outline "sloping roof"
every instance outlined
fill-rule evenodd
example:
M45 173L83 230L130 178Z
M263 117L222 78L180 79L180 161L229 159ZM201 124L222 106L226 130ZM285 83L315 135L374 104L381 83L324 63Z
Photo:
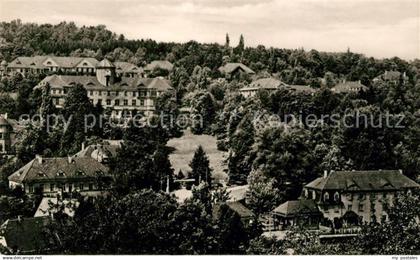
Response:
M75 199L68 199L60 200L56 197L51 198L47 197L43 197L35 213L34 217L44 217L49 216L57 212L57 208L51 208L52 205L59 206L64 206L64 208L63 212L72 218L75 214L75 212L78 207L80 203Z
M301 199L303 200L296 200L288 201L282 204L273 210L273 213L276 214L286 217L293 217L302 214L320 214L320 212L316 205L316 203L312 200L305 200Z
M241 203L237 201L235 202L228 202L226 203L228 207L237 213L242 218L250 218L254 216L254 214L251 210L246 207Z
M219 67L219 71L226 74L230 74L238 69L242 70L243 71L248 74L255 74L255 72L251 69L245 65L241 63L228 63L223 66Z
M108 174L108 168L92 158L88 157L74 157L70 159L68 158L57 157L55 158L36 158L8 177L9 181L11 181L19 183L36 180L55 179L78 178L95 177L99 174Z
M43 64L43 62L49 57L47 56L35 56L33 57L19 57L15 59L8 64L8 67L13 68L46 68Z
M32 217L34 218L29 218L11 219L6 221L0 228L0 236L4 237L8 248L12 249L14 253L15 252L26 253L36 252L41 249L44 249L48 244L43 235L44 229L48 223L52 220L48 217Z
M345 81L347 82L342 82L337 84L337 85L332 88L333 91L339 93L357 92L363 90L365 90L364 91L368 89L365 85L362 84L358 81Z
M121 77L120 80L109 86L104 86L98 81L96 76L86 76L64 75L51 75L43 79L35 88L39 88L47 84L48 84L53 88L57 88L70 87L79 84L83 85L87 90L108 90L113 91L136 90L140 88L144 88L155 89L158 91L164 91L173 89L170 84L168 80L161 78L152 78L130 77Z
M151 71L152 71L159 68L160 69L166 70L168 71L172 71L173 67L173 65L171 62L164 60L155 60L145 66L144 70Z
M287 88L291 89L298 92L310 93L314 93L317 91L311 87L307 85L288 85Z
M279 89L282 86L288 86L285 83L275 78L270 77L268 78L262 78L254 81L247 87L241 88L240 91L246 91L262 89L273 90Z
M7 64L7 63L4 59L0 64L2 66L6 66Z
M95 159L104 157L109 158L115 157L117 154L118 149L122 146L120 145L96 144L95 144L87 146L84 150L79 151L75 156L76 157L90 157Z
M77 66L81 61L86 60L94 66L99 62L95 58L85 57L70 57L48 56L35 56L33 57L19 57L9 63L8 67L15 68L37 68L41 69L49 67L44 65L44 62L49 59L56 63L58 67L67 68L73 68Z
M321 190L358 190L362 191L381 190L399 190L409 188L419 188L420 185L415 182L404 175L399 171L395 170L382 170L380 171L336 171L332 172L326 177L321 177L316 179L305 186L307 188L311 188Z
M99 68L114 68L115 66L112 62L105 58L106 59L104 59L98 63L97 63L96 67Z
M240 201L245 199L246 198L246 194L249 188L249 185L244 185L240 186L229 187L225 190L229 193L229 200L227 201Z
M135 65L131 63L127 62L120 62L116 61L118 62L114 62L115 68L116 66L116 71L120 73L138 73L143 71L143 69L138 67Z

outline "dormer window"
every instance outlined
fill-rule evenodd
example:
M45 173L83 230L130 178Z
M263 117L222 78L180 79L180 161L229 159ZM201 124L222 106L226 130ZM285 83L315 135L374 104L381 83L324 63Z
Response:
M87 66L89 65L85 62L81 65L86 66Z
M57 176L61 177L65 176L65 173L63 171L59 171L58 173L57 171Z
M35 63L33 62L29 65L31 66L35 66Z
M53 64L49 61L45 64L49 65Z
M326 192L324 194L324 201L328 201L329 199L329 194L330 193Z

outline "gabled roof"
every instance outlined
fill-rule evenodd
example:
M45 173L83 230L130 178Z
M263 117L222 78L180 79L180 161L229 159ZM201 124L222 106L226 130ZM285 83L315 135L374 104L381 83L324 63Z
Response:
M120 62L116 61L118 62L114 62L115 68L116 66L116 71L120 73L139 73L143 71L143 69L138 67L135 65L131 63L127 62Z
M296 200L288 201L282 204L273 210L273 213L284 217L293 217L295 216L304 214L317 215L321 214L316 204L313 200L305 200L301 199L303 200Z
M219 70L221 73L230 74L239 69L240 70L241 70L248 74L255 74L255 72L251 69L245 65L241 63L228 63L223 66L219 67Z
M43 234L45 227L50 223L51 219L50 217L34 217L32 218L26 218L10 219L3 223L0 229L0 236L4 237L8 248L12 249L13 252L26 253L38 252L39 250L44 249L48 246L48 242Z
M64 213L73 218L77 209L80 204L77 199L68 199L60 200L56 197L43 197L35 213L34 217L45 217L50 216L58 211L58 207L63 207L63 213ZM51 206L55 206L56 207L51 207Z
M19 57L10 62L8 65L9 68L46 68L43 64L43 63L47 58L49 56L36 56L32 57Z
M66 157L57 157L55 158L36 158L25 165L17 171L8 177L9 181L20 183L30 181L38 180L55 179L79 178L95 177L99 175L104 175L108 174L108 168L94 159L89 157L74 157L70 159Z
M76 157L90 157L94 159L105 157L108 158L112 158L116 156L118 150L121 146L119 143L119 145L99 144L88 145L84 150L79 151L75 156Z
M97 62L96 68L115 68L115 66L112 62L105 58L106 59L104 59L98 63Z
M316 90L311 87L307 85L288 85L287 88L291 89L297 92L311 93L310 94L317 92L316 91Z
M364 90L365 92L368 88L364 85L362 84L358 81L345 81L347 82L342 82L337 84L337 85L332 88L332 91L339 93L360 92L358 91Z
M278 89L282 86L287 86L287 84L275 78L271 77L267 78L262 78L254 81L247 87L241 88L240 91L249 91L263 89L270 90L274 90Z
M326 177L321 177L316 179L305 186L305 188L309 188L321 190L342 190L347 191L351 190L368 191L377 190L375 191L388 190L400 190L410 188L419 188L420 185L407 177L397 170L381 170L379 171L336 171L332 172Z
M8 67L15 68L36 68L43 69L49 67L45 63L48 59L55 63L58 67L65 68L73 68L77 66L81 61L86 60L94 66L99 62L95 58L85 57L70 57L48 56L36 56L32 57L19 57L9 63Z
M227 202L226 205L231 209L237 213L242 218L249 218L254 217L254 213L249 209L242 204L241 202L236 201L234 202Z
M164 60L155 60L145 66L144 70L148 71L152 71L156 69L161 69L169 71L172 71L173 67L173 65L171 62Z

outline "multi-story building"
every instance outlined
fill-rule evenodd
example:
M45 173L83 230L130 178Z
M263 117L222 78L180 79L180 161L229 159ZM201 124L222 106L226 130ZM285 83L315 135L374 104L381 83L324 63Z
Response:
M72 192L76 191L83 195L90 196L96 196L100 194L108 188L112 177L108 174L109 170L105 165L90 157L63 157L47 158L37 155L38 156L8 177L9 183L9 187L13 189L19 186L28 194L41 193L47 196L54 196L58 194L67 193L71 194Z
M398 71L385 71L384 73L374 78L373 81L374 82L384 81L397 83L400 81L406 82L409 79L407 75L406 76L406 72L402 73Z
M402 172L397 170L380 170L376 171L333 171L329 173L325 172L323 177L318 178L308 184L304 187L302 196L306 199L313 199L317 204L324 217L331 220L342 218L346 213L351 211L359 217L359 222L370 222L375 221L380 222L387 219L387 214L385 208L387 204L391 205L394 198L398 192L410 192L410 190L420 188L419 184L402 174Z
M130 116L135 112L140 112L146 115L152 114L155 109L156 100L163 92L174 92L174 90L170 85L168 80L161 78L153 78L131 77L118 76L116 72L116 66L108 60L104 59L96 65L96 76L60 75L54 75L48 76L35 87L40 88L49 85L54 104L59 108L63 107L67 93L75 85L80 84L86 89L89 98L93 104L100 104L106 109L108 108L112 110L111 117L117 117Z
M174 66L173 65L171 62L164 60L155 60L145 66L144 69L145 75L148 76L155 71L158 70L166 71L167 75L168 74L172 71Z
M68 57L46 56L35 56L33 57L19 57L15 59L8 64L4 61L1 64L1 68L8 74L20 73L23 75L30 73L48 73L59 74L82 75L95 75L97 66L99 62L97 59L88 57ZM116 61L115 63L117 75L128 77L143 76L143 69L129 62L122 62Z

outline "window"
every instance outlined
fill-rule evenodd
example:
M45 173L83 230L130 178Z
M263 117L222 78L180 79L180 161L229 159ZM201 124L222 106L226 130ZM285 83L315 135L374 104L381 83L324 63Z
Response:
M80 191L84 190L84 184L83 183L79 183L79 189Z
M137 104L136 100L134 100L136 99L132 100L132 106L136 106Z
M324 201L328 201L329 199L329 193L327 192L325 193L324 194Z
M127 91L124 91L124 96L127 96Z
M116 106L119 106L120 104L119 100L118 99L114 101Z
M107 99L106 101L106 105L110 106L111 104L111 100Z
M140 100L140 105L142 106L146 105L145 104L144 100Z
M151 91L151 96L153 96L153 97L157 95L156 91Z
M102 106L102 99L98 99L97 104L101 104Z
M101 96L102 95L102 91L98 91L98 95Z
M128 106L128 100L124 100L123 102L124 106Z
M90 90L92 91L89 92L91 96L94 95L94 91Z
M358 208L359 212L363 212L364 210L364 205L363 204L359 204L359 210Z
M116 91L115 94L117 97L119 95L119 91Z
M54 183L51 183L50 186L50 191L53 192L55 188L55 187Z
M29 185L29 193L33 193L33 185Z
M352 204L348 204L347 209L349 211L353 210L352 209Z
M335 192L334 196L334 200L335 202L339 202L340 200L340 194L337 192Z
M110 96L111 94L111 92L109 91L107 91L107 96Z
M89 190L93 190L93 183L89 183Z
M133 91L132 93L133 97L136 97L137 93L138 92Z

